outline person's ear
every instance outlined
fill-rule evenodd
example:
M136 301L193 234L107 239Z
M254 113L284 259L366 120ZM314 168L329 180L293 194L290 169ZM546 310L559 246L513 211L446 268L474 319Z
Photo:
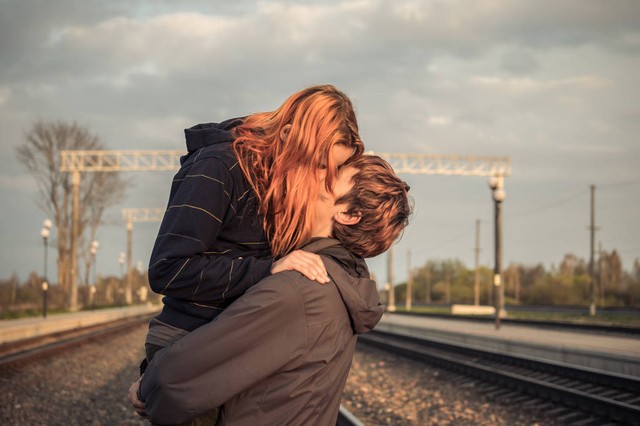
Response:
M290 131L292 126L290 125L292 124L287 124L283 126L280 131L280 138L282 142L286 142Z
M337 212L334 216L334 220L338 223L345 225L354 225L358 223L361 219L361 213L359 212L350 213L346 212Z

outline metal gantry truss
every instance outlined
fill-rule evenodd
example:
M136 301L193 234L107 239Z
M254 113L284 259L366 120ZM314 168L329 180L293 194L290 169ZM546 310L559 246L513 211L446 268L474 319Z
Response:
M122 210L123 218L126 223L143 222L160 222L163 216L166 209L162 208L124 208Z
M87 151L61 151L61 171L66 172L152 171L169 171L176 170L180 167L179 158L186 152L175 150L99 150ZM429 154L390 153L371 151L367 154L375 154L387 160L398 174L464 175L469 176L511 176L510 160L508 157L472 156Z
M180 156L185 154L185 151L168 150L71 150L61 151L61 171L66 172L99 172L122 171L169 171L178 169Z
M73 234L71 251L73 259L77 259L77 245L76 240L79 233L79 189L81 172L149 171L177 171L180 166L180 156L186 152L175 150L61 150L61 171L73 173L74 195L73 205L74 209L72 230ZM374 154L386 159L398 174L458 175L469 176L486 176L492 179L492 188L503 188L503 178L511 175L510 161L509 157L471 156L430 154L386 153L369 151L368 154ZM127 227L129 241L133 222L160 221L164 210L155 208L141 209L124 209L123 213ZM77 269L73 260L71 283L72 292L77 291ZM127 279L126 298L127 303L131 303L130 279ZM127 278L131 268L131 247L128 243L128 257ZM392 269L390 266L388 280L393 295L393 280ZM388 309L395 310L394 301L390 301Z
M388 161L396 173L401 174L457 175L472 176L503 177L511 175L510 161L509 157L475 156L425 154L391 153L384 153L371 151L367 153L377 155Z

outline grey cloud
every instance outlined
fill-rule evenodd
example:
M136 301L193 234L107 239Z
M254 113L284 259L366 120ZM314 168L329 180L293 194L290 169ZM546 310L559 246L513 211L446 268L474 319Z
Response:
M639 32L637 24L640 20L640 3L633 0L623 0L607 3L596 0L581 1L576 0L559 2L545 1L531 2L527 1L477 2L455 1L444 4L433 2L417 2L414 10L401 15L396 11L398 3L376 3L379 7L371 11L369 33L386 40L396 40L413 44L419 43L426 50L432 49L440 53L467 55L494 45L515 43L535 49L559 46L575 46L593 44L608 47L638 46L637 38L628 36Z
M0 2L0 112L5 146L17 144L20 134L34 118L74 120L100 134L110 148L183 149L182 129L198 122L213 121L276 107L289 93L312 83L334 83L354 99L367 148L382 152L413 152L511 156L514 173L507 183L509 211L527 211L531 204L526 194L533 193L542 204L555 183L570 192L573 187L583 188L591 179L626 180L637 174L637 102L640 86L632 70L638 66L638 5L631 1L494 2L392 2L258 1L208 2L139 1L83 2L79 1L49 2ZM484 205L490 216L486 183L463 178L410 177L422 216L435 214L430 204L434 198L443 199L441 211L452 229L474 221ZM176 27L172 21L175 12L191 12L214 25L225 25L225 32L213 41L194 36L196 28ZM170 177L159 177L150 182L136 176L137 190L152 186L159 191L153 198L134 197L126 202L165 204ZM83 39L61 31L66 28L88 31ZM15 160L11 155L3 176L16 171ZM428 226L416 220L412 234L419 235ZM442 257L470 249L453 245ZM448 201L446 190L459 191L457 199ZM520 260L527 260L526 248L520 248ZM605 142L611 150L595 153ZM119 31L109 32L107 26L118 24ZM56 43L49 43L51 34L57 34ZM446 221L429 216L432 223Z
M515 74L530 74L538 70L539 66L538 62L533 54L523 49L512 49L504 54L501 59L501 67L508 72Z

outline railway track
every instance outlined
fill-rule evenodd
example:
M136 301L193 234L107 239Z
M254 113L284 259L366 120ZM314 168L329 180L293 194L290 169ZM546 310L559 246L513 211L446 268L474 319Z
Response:
M336 426L365 426L361 421L345 408L341 405L337 420Z
M465 345L377 331L359 336L359 342L372 345L416 360L452 370L491 384L504 392L517 392L527 396L518 402L534 399L542 405L551 403L566 418L574 417L584 419L585 412L597 420L595 424L606 424L610 422L625 424L640 424L640 379L636 377L606 372L528 357L509 355Z
M595 333L607 335L616 335L634 338L640 338L640 327L610 325L598 324L588 324L563 321L531 320L508 318L504 318L500 320L502 324L509 324L559 330L569 330L574 332ZM411 316L440 318L450 320L460 320L492 323L496 321L494 317L471 315L456 315L429 313L418 313L412 312L396 311L393 315L404 315Z
M44 357L109 335L121 333L147 322L156 313L117 319L107 322L53 333L6 343L0 345L0 369L9 368L13 366L36 361Z
M107 336L121 333L147 323L156 313L139 316L124 318L84 327L72 329L26 339L0 344L0 371L7 371L29 363L36 362L45 357L60 353L68 349L76 347L89 342L102 339ZM336 426L365 426L361 421L341 405Z

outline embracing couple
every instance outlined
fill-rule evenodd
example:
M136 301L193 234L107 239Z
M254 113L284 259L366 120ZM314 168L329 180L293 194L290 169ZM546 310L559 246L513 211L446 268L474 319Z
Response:
M309 87L290 96L277 110L198 126L185 130L188 150L172 183L168 206L153 249L149 270L151 289L164 295L162 312L151 321L145 344L146 357L141 366L141 378L130 387L129 397L138 414L149 419L152 424L215 425L335 425L358 334L371 330L383 316L375 282L371 280L364 259L382 254L397 240L407 225L411 209L407 183L398 178L388 163L378 156L365 155L351 99L331 85Z

